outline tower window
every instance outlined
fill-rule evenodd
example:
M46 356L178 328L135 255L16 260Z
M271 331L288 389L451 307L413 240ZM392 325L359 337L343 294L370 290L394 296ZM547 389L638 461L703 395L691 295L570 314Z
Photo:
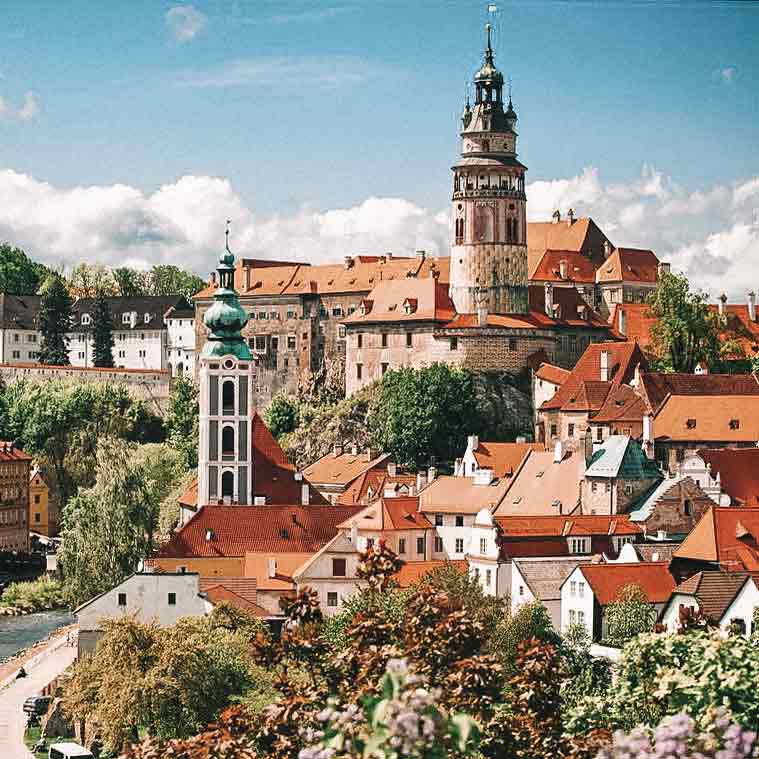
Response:
M222 411L223 415L234 415L235 397L235 388L233 380L225 380L222 385Z
M229 425L222 428L222 460L233 460L235 457L235 432L232 426Z
M482 145L482 149L485 153L490 151L490 144L489 140L483 140Z
M223 498L233 498L234 494L234 473L230 471L226 471L222 473L221 484L221 494Z

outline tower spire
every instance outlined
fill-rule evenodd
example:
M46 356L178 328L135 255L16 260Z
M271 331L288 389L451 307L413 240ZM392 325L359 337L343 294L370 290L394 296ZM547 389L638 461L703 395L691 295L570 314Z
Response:
M492 26L489 22L485 24L487 42L485 52L485 59L487 63L493 64L493 52L491 42L491 34Z

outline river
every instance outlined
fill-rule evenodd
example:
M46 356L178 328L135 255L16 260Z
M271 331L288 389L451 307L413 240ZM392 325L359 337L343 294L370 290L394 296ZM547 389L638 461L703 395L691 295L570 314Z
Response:
M52 632L75 621L74 615L67 611L50 611L15 617L8 617L0 616L0 661L4 660L21 650L27 648L37 642L44 639Z

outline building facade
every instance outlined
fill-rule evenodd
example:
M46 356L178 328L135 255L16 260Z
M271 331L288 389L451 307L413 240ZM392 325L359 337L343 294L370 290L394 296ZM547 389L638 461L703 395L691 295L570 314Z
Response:
M31 458L11 442L0 442L0 551L27 551L29 547L29 491Z

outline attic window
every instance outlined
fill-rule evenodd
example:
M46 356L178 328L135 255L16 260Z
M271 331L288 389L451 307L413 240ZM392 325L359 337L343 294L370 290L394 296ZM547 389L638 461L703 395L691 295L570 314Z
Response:
M729 425L730 429L733 430L738 430L740 427L740 420L736 418L730 420Z
M91 323L91 319L90 315L85 313L86 314L82 314L81 319L81 324L84 325L88 325Z
M518 504L521 502L522 498L521 495L513 500L513 504Z
M285 540L289 539L289 533L287 529L283 528L281 528L278 533L280 538Z
M690 419L687 419L686 424L687 429L695 429L696 427L696 419L692 418L688 418Z

